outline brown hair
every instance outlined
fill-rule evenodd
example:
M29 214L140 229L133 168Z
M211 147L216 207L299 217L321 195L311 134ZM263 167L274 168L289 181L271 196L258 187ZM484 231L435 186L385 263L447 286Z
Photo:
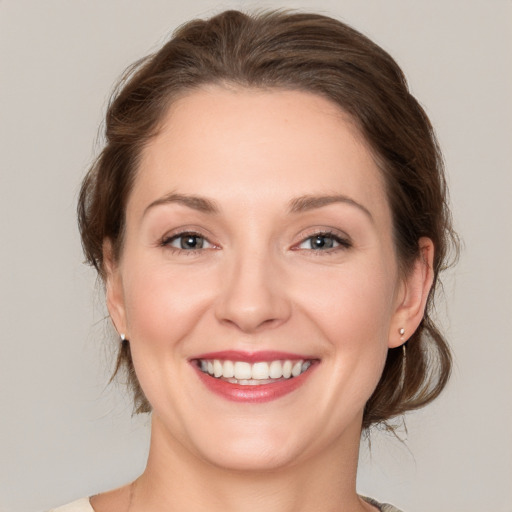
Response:
M407 358L401 348L389 350L381 380L366 406L363 422L365 428L426 404L438 396L448 380L451 367L451 355L445 340L431 318L435 288L440 271L444 268L451 241L456 248L456 236L452 230L441 154L431 125L423 109L409 91L405 77L395 61L382 49L363 35L340 21L314 14L275 12L247 15L237 11L227 11L207 20L194 20L182 26L158 52L143 59L130 68L114 93L106 115L105 147L83 181L77 211L85 256L104 280L103 241L109 238L114 248L114 257L118 258L122 249L125 210L142 148L156 133L169 104L181 94L206 84L232 84L244 87L290 89L312 92L327 98L353 117L372 151L384 176L393 217L395 245L402 271L406 273L419 254L418 240L429 236L435 247L433 269L435 278L424 317L419 327L407 342ZM134 394L136 412L148 412L151 408L141 389L133 369L129 343L124 341L120 351L116 372L125 364Z

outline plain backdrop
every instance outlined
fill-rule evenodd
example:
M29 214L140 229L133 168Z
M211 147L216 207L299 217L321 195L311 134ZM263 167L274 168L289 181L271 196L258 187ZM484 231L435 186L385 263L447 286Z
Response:
M433 406L407 416L408 432L402 431L403 443L386 434L373 432L371 453L363 443L358 491L395 504L407 512L511 512L512 454L512 168L512 2L495 0L335 0L259 2L196 0L179 1L165 0L0 0L0 511L25 512L40 510L125 483L142 472L148 447L149 419L145 416L131 418L131 405L121 386L107 386L112 364L101 293L92 271L83 265L75 218L76 197L80 181L98 149L94 142L112 84L128 64L158 47L175 27L191 18L208 16L226 8L290 7L330 14L355 26L388 50L405 70L412 89L430 115L444 149L456 226L466 244L458 267L446 275L445 298L439 309L455 354L454 376L446 392Z

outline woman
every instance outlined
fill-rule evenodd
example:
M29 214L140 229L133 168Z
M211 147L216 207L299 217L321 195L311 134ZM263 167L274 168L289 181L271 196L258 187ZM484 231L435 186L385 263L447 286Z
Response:
M360 432L432 401L447 383L451 361L447 344L429 316L433 294L452 235L441 157L429 120L409 91L403 74L391 57L361 34L335 20L320 15L276 13L248 16L231 10L206 21L194 21L182 27L159 52L136 64L125 78L107 112L106 146L84 181L79 202L79 220L85 254L105 283L107 306L121 340L117 369L127 368L137 412L152 412L152 439L146 471L128 486L62 507L58 511L312 511L397 511L394 507L358 496L355 486Z

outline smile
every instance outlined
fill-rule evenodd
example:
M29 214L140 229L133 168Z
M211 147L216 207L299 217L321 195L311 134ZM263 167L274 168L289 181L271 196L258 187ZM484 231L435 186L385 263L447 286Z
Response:
M198 367L202 372L215 378L224 380L232 384L248 386L254 386L268 384L282 380L294 378L299 376L308 370L312 364L312 360L283 360L263 361L252 363L244 361L240 361L213 359L198 359L197 362Z
M199 355L189 361L195 369L200 381L209 391L225 399L239 403L254 404L272 401L285 396L304 386L315 368L319 366L320 360L310 356L272 351L262 351L254 353L235 351L224 351Z

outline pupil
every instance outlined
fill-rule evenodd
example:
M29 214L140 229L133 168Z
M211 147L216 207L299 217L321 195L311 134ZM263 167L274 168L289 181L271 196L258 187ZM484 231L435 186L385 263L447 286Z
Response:
M202 247L202 244L198 236L194 235L190 235L183 237L181 243L181 248L184 249L194 249Z
M313 245L314 249L331 248L332 246L332 239L330 239L324 236L316 236L313 240Z

